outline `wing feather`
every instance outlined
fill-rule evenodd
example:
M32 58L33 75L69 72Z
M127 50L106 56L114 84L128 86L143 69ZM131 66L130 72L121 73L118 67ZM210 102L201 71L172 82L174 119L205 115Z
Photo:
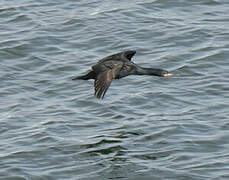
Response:
M128 62L132 60L130 59L135 55L136 51L134 50L128 50L130 51L125 51L110 55L105 57L99 61L99 63L103 63L107 61L112 61L110 60L115 61L121 61L126 62L124 61Z
M109 71L106 71L100 74L96 79L94 83L95 91L95 96L100 99L101 98L102 100L104 96L112 81L115 77L113 75L112 70L107 70Z
M100 64L98 64L92 67L93 69L97 74L97 75L94 82L94 86L95 92L94 94L97 98L102 99L103 99L113 79L117 79L120 75L120 72L124 64L123 62L109 61L108 62Z

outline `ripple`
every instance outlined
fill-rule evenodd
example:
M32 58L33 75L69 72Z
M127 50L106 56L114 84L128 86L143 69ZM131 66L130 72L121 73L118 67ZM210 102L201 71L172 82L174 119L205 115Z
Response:
M0 78L1 82L0 91L0 135L0 169L1 179L148 179L227 179L228 175L228 120L228 46L228 33L227 18L228 7L225 1L210 0L196 1L181 1L177 2L152 0L127 2L118 3L114 1L105 2L98 0L91 1L46 2L41 1L21 3L14 0L3 2L0 9L0 33L1 37L0 44ZM173 73L172 77L166 78L143 76L131 76L113 82L104 100L100 101L93 97L93 81L71 81L72 77L83 73L99 59L107 55L129 49L136 49L137 53L133 60L138 64L147 67L155 67L167 69Z

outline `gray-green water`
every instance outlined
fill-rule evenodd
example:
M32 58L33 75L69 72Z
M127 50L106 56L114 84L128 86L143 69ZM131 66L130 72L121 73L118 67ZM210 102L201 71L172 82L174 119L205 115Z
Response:
M57 1L29 0L0 0L0 180L105 180L109 179L158 180L229 180L229 175L229 63L229 0L135 0L131 1L99 0ZM136 49L137 53L133 60L137 64L147 67L158 67L171 70L175 76L167 78L140 76L131 76L113 82L102 102L93 97L93 81L72 81L71 78L81 74L102 57L128 49Z

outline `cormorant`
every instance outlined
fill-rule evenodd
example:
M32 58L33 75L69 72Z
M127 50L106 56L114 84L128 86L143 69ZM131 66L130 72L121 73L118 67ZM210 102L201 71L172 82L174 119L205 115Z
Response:
M166 77L170 75L168 71L161 69L151 68L147 68L141 67L132 62L131 63L131 58L135 55L136 51L132 50L128 51L126 51L115 54L105 57L97 62L96 64L92 66L92 68L86 75L80 76L73 78L73 80L77 80L79 79L83 80L94 79L94 88L95 90L94 95L98 98L102 100L113 79L119 79L129 75L148 75Z

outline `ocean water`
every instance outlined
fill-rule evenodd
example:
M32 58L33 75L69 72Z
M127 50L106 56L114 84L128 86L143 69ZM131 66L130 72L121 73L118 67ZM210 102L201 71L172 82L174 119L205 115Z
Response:
M229 21L229 0L143 0L124 1L106 0L59 0L55 1L33 0L0 0L0 180L106 180L110 179L121 180L218 180L229 180L229 174ZM173 76L166 78L147 76L130 76L113 82L103 100L99 100L94 97L93 81L72 81L73 76L82 74L100 59L108 55L129 49L138 51L132 60L141 66L163 68L172 72Z

